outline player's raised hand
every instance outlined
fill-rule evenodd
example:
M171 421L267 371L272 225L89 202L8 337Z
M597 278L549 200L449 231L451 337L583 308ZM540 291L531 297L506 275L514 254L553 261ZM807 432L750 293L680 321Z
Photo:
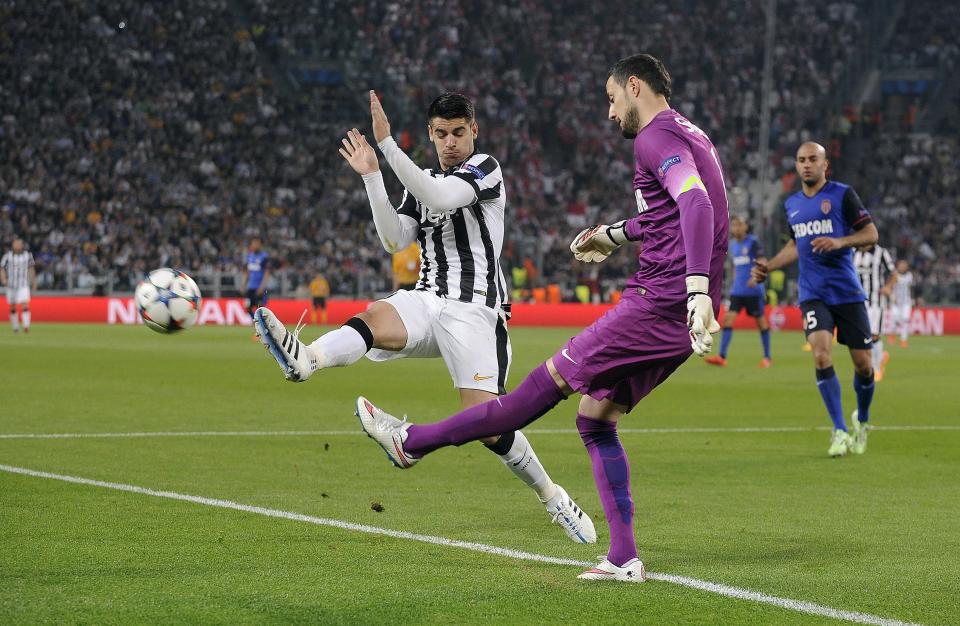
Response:
M611 225L595 225L580 232L570 244L570 249L577 260L584 262L600 262L606 259L614 251L627 241L625 230L625 220Z
M339 150L340 153L350 165L358 174L363 175L369 174L379 170L379 164L377 156L373 148L368 143L363 135L355 128L348 131L346 138L342 139L343 146Z
M379 143L390 136L390 125L384 110L375 91L370 90L370 104L373 132L375 140Z
M843 247L837 238L831 237L821 236L811 240L811 248L816 253L825 253L840 249Z
M750 280L757 284L765 281L769 273L768 268L766 263L756 260L751 270L751 276Z

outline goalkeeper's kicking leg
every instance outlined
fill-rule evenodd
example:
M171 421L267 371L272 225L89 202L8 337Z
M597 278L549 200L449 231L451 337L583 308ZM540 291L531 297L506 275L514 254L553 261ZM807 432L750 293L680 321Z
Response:
M371 304L366 311L356 315L339 328L325 334L307 346L299 337L303 327L298 325L293 332L288 331L268 308L258 308L254 314L254 323L258 337L278 362L288 381L303 382L319 369L347 366L357 361L373 348L394 351L402 350L407 344L408 332L401 318L394 306L382 301L378 301Z
M397 419L377 408L364 398L358 398L358 415L365 431L381 445L395 465L402 468L410 467L423 455L445 445L459 445L508 425L517 429L543 415L573 392L554 367L552 360L536 368L513 392L496 400L470 408L442 422L415 426ZM627 408L607 400L598 401L586 396L581 401L576 421L577 428L591 458L593 474L610 531L611 543L605 560L579 576L584 579L597 580L644 581L643 562L638 557L633 528L634 509L630 489L630 469L628 459L617 435L617 421Z
M591 457L595 479L611 533L611 546L605 561L580 576L596 580L642 580L643 574L633 537L633 507L630 497L629 466L616 432L617 420L664 380L690 356L694 345L705 353L710 349L703 341L702 324L692 324L690 328L683 322L662 317L644 309L637 296L628 294L617 306L571 340L549 360L530 373L522 383L507 395L463 411L445 420L433 424L415 425L398 419L375 407L363 397L358 400L358 412L363 428L384 450L395 465L402 468L410 467L432 451L448 445L458 445L496 433L518 430L542 416L576 390L583 394L577 417L578 429Z
M392 297L404 315L390 301L373 302L366 312L352 318L340 328L325 334L308 346L299 340L300 327L289 333L268 309L258 309L254 317L260 339L278 361L288 380L302 382L319 369L350 365L372 350L371 357L375 360L384 360L392 356L402 356L401 352L411 343L416 347L428 342L424 330L432 318L430 305L440 301L434 295L420 293L416 296L404 291ZM534 491L554 522L560 526L571 540L580 543L595 543L596 532L590 517L580 509L563 488L552 481L531 445L522 432L510 430L491 433L480 440L515 476ZM485 376L471 380L469 376L455 379L464 409L496 398L497 381ZM409 300L417 296L421 314L416 315L411 309ZM480 354L474 353L468 356L472 366L476 364ZM408 320L413 332L409 334L404 319ZM488 385L489 391L474 387ZM448 321L447 331L455 330Z

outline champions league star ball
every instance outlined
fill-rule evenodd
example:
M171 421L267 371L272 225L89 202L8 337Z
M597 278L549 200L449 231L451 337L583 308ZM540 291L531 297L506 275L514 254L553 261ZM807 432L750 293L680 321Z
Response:
M156 332L166 334L184 330L195 324L198 318L201 296L200 291L193 279L183 272L168 268L152 270L145 279L138 284L135 293L135 300L138 311L146 326Z

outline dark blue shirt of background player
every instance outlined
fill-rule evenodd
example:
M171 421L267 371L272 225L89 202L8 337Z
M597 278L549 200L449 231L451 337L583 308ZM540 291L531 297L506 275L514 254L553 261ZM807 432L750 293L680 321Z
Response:
M264 306L267 299L266 292L269 282L270 271L268 254L262 250L262 243L259 238L253 238L250 242L246 258L244 273L245 294L248 301L247 309L251 316L258 307Z
M263 251L254 252L250 251L247 255L246 265L247 273L247 279L246 290L259 290L263 282L267 268L269 258L267 253Z
M812 198L800 191L789 197L784 205L791 236L796 244L799 266L799 302L818 300L831 305L865 301L865 296L853 261L854 250L848 247L827 252L815 252L810 243L819 236L838 238L850 235L872 221L870 215L853 189L845 184L829 180Z
M730 296L755 297L761 297L765 294L763 284L748 285L751 277L751 271L754 261L765 256L760 242L753 235L747 234L740 240L732 239L729 245L730 253L734 268L734 278Z

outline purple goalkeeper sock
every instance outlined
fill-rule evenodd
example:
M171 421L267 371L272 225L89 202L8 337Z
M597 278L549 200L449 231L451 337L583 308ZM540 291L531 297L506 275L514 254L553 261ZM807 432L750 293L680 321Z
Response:
M471 407L442 421L431 424L413 425L408 429L408 436L403 446L406 453L420 457L439 448L450 445L462 445L467 442L518 430L542 416L566 397L551 376L545 363L535 369L510 393L482 404Z
M627 456L618 438L616 423L592 419L578 414L576 421L577 428L591 458L595 481L610 531L611 540L607 558L613 564L619 566L638 556L634 536L633 520L634 508L630 490L630 469Z

